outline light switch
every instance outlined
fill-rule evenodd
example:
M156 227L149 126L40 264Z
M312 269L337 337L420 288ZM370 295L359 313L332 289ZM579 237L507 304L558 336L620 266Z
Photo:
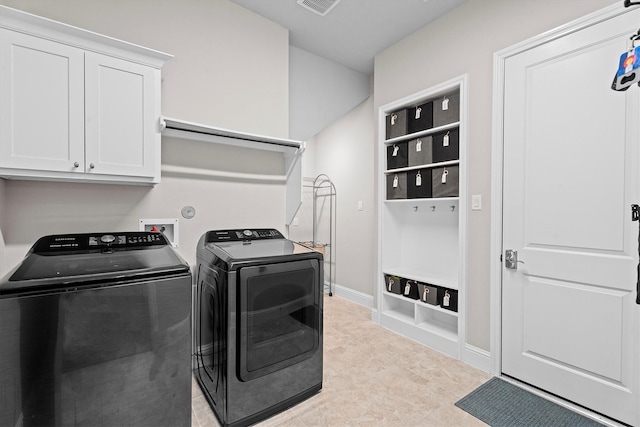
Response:
M482 196L480 195L472 195L472 204L471 209L474 210L481 210L482 208Z

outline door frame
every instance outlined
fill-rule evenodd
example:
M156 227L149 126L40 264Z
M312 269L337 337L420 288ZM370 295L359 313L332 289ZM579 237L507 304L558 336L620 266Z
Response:
M503 131L505 66L506 60L523 52L622 14L633 9L625 8L620 2L570 22L564 25L494 53L493 88L492 113L493 118L492 129L491 207L490 258L490 359L491 373L501 378L502 358L502 327L501 323L502 315L501 305L502 295L502 268L501 255L503 251L503 217L502 213L503 203L504 135ZM551 399L562 405L570 407L578 412L587 413L584 408L570 404L561 399ZM612 79L615 72L616 64L612 63L611 68ZM598 416L601 422L611 422L607 419L602 419ZM535 389L531 388L532 391L542 394ZM636 88L631 90L640 90Z

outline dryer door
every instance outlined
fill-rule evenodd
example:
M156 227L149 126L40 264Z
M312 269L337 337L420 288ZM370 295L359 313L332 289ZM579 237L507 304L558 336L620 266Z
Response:
M310 358L319 348L321 322L321 311L320 306L321 290L320 279L321 269L317 258L283 263L240 268L239 277L239 311L238 340L240 344L238 355L238 376L243 381L255 379Z

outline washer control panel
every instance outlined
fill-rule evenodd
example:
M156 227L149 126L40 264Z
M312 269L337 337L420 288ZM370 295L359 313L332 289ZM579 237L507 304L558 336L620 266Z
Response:
M129 248L145 246L169 245L165 236L157 232L117 232L113 233L96 233L53 235L45 236L39 239L33 246L32 251L36 253L65 251L101 249L114 248Z
M207 236L206 239L207 243L215 242L234 241L248 241L270 239L282 239L286 238L276 229L235 229L233 230L214 230L207 232Z

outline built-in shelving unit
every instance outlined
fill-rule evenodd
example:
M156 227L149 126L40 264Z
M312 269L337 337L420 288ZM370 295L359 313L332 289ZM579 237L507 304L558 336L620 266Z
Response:
M377 319L382 326L459 359L464 341L464 310L466 225L466 75L379 107L379 259ZM400 124L401 129L389 129ZM433 115L425 118L424 113Z

